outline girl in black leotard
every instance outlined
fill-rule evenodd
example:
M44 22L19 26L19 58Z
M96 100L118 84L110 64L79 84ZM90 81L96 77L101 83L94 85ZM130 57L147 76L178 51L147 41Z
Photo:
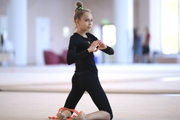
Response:
M93 24L91 12L88 10L83 8L81 2L76 2L77 7L75 11L74 20L76 24L77 30L70 38L67 57L67 62L69 65L75 63L76 68L74 74L72 78L72 88L66 100L64 107L72 109L75 109L76 106L85 91L87 91L91 97L93 101L99 110L100 111L92 112L94 113L84 114L82 111L81 114L72 120L93 120L98 119L105 120L109 120L113 118L113 116L111 108L109 102L105 93L101 86L97 73L98 71L96 65L95 66L94 56L93 52L100 50L110 55L114 54L114 50L110 47L106 45L89 32ZM64 120L71 115L71 111L65 110L60 113L58 113L59 119Z

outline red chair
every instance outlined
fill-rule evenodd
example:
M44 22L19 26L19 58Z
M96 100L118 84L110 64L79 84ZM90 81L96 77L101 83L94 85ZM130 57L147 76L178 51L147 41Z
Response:
M64 50L61 56L61 62L64 64L68 63L66 61L67 54L67 50Z
M50 64L60 64L61 60L60 56L59 56L55 54L51 51L44 51L44 56L45 64L49 65Z

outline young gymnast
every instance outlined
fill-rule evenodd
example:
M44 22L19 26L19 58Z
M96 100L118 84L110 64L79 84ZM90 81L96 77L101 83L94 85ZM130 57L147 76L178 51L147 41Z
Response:
M84 9L82 3L78 2L76 3L77 7L75 10L74 21L76 25L76 31L70 38L70 40L68 48L67 58L67 62L69 65L75 63L75 72L72 78L72 88L67 98L64 106L65 108L74 109L81 98L85 91L90 95L93 101L99 110L95 112L87 114L80 112L80 114L76 117L72 119L74 120L110 120L114 117L113 116L112 110L107 97L100 83L98 76L98 71L96 65L95 66L94 56L93 52L100 50L105 53L110 55L114 55L114 50L110 47L106 45L101 41L96 38L95 36L90 33L93 23L93 18L91 13L90 10ZM68 110L64 110L56 114L60 120L65 120L72 115L71 111Z

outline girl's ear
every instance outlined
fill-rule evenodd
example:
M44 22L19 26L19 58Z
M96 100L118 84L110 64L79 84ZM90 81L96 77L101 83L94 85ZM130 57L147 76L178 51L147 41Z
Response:
M77 27L79 24L79 20L77 19L75 21Z

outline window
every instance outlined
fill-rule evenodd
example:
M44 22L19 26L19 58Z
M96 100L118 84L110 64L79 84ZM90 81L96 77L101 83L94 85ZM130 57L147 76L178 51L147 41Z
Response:
M116 41L116 29L115 25L111 24L106 24L108 25L103 25L102 28L102 39L104 43L113 48L115 47ZM104 63L110 63L114 62L114 56L110 56L105 54L102 55L104 55L103 60Z
M116 27L114 25L110 24L111 25L103 25L102 30L103 35L102 33L103 37L102 35L103 41L106 45L107 44L112 47L116 44Z
M178 5L180 0L161 0L162 4L161 14L162 16L161 22L162 44L162 52L165 54L177 54L179 51L179 25L180 27L179 18L179 5Z

